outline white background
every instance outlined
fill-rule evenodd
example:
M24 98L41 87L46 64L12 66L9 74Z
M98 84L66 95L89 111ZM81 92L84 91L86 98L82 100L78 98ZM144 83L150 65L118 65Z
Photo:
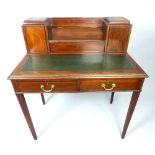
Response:
M43 154L60 155L65 154L70 155L76 154L80 155L93 154L97 155L102 154L155 154L154 143L155 145L155 92L154 94L155 80L155 5L152 0L126 0L118 0L114 1L110 0L80 0L76 1L70 0L63 1L57 0L41 0L28 0L24 1L20 0L6 0L0 2L0 50L1 54L0 59L0 131L0 154L7 154L21 154L25 155L30 154ZM121 140L120 135L129 103L131 93L116 93L113 105L109 105L110 94L106 93L62 94L46 95L47 105L43 107L41 100L40 95L26 95L26 97L37 133L39 137L37 141L33 140L18 103L13 91L11 84L7 79L8 76L17 64L26 53L26 51L21 29L21 25L23 20L28 17L59 17L91 17L114 16L123 16L129 19L133 25L131 37L128 51L132 56L150 76L145 82L139 101L134 114L125 139Z

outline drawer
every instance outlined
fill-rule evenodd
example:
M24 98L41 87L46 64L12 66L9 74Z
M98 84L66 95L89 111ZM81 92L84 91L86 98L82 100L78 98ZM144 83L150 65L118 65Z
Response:
M77 86L76 81L36 81L38 82L34 81L17 81L16 84L16 91L19 92L48 92L46 93L51 92L60 92L75 91L77 90Z
M137 79L95 79L93 80L82 80L80 83L80 90L83 91L114 91L131 90L139 90L141 87L141 80Z
M104 42L102 41L97 40L95 41L67 41L69 42L65 41L58 42L56 41L50 41L49 46L51 52L58 53L65 52L70 53L74 51L74 53L78 53L82 51L87 51L91 52L98 51L104 51Z

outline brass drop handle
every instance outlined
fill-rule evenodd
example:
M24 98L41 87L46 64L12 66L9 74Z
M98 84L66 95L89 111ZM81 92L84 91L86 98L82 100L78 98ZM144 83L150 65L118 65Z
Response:
M44 85L40 85L41 90L44 90L42 91L49 93L47 92L52 92L54 90L55 86L53 83L51 86L51 89L47 90L44 88Z
M105 91L106 90L109 91L114 89L116 86L116 84L114 83L112 83L111 88L106 88L106 85L105 84L101 84L101 87L103 87Z

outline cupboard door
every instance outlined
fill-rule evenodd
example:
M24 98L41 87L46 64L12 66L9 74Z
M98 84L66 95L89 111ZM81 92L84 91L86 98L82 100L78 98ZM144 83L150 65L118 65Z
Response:
M129 38L130 36L131 26L129 25L112 25L110 26L109 27L109 31L108 35L107 46L106 51L109 53L126 53L127 51Z
M25 40L28 53L33 54L47 54L48 52L47 44L46 40L45 27L42 25L27 25L23 26L23 31Z

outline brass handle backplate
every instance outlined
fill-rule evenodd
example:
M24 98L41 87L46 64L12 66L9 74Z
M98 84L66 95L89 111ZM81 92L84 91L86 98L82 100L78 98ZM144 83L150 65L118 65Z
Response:
M44 88L44 85L40 85L41 90L44 90L42 91L49 93L47 92L52 92L54 90L55 86L53 83L51 86L51 89L47 90Z
M116 84L114 83L112 83L111 88L106 88L106 85L105 84L101 84L101 87L103 87L105 91L106 90L109 91L114 89L116 86Z

